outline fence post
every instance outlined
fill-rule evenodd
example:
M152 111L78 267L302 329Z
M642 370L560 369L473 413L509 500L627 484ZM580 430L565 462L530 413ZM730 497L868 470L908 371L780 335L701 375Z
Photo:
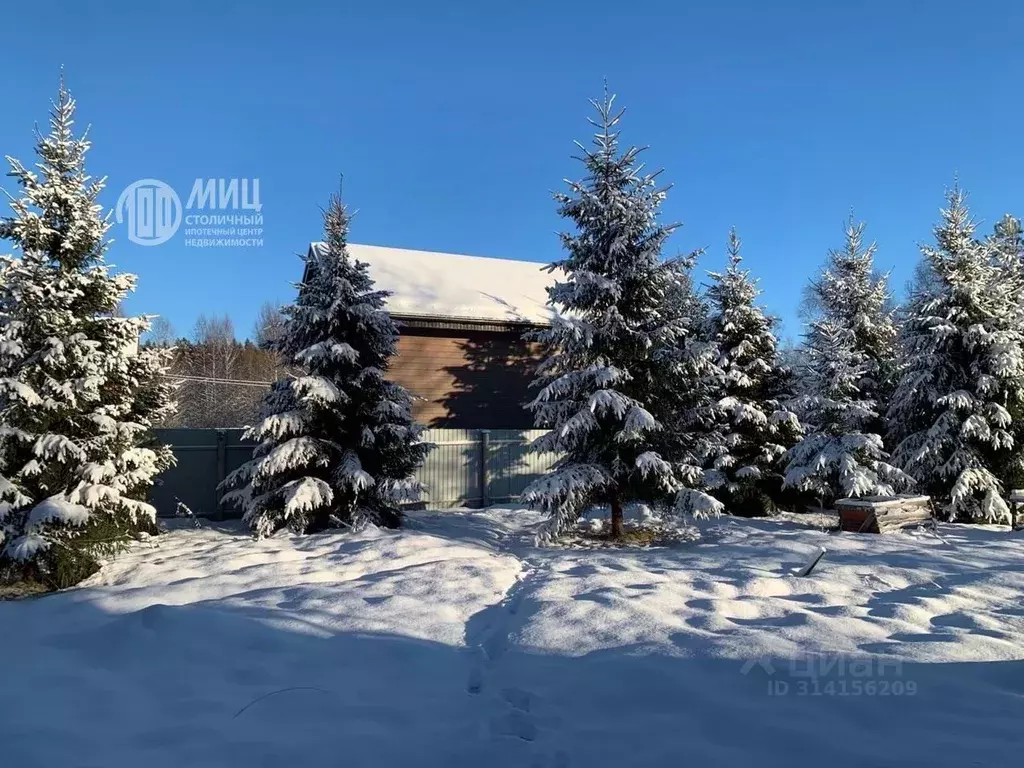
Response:
M217 482L217 486L226 478L226 433L224 429L218 429L216 432L216 448ZM224 519L224 510L219 491L215 489L216 507L216 512L215 519L219 521Z
M479 467L479 480L481 491L481 506L485 508L489 505L489 473L488 469L489 449L489 430L483 429L479 431L480 462Z

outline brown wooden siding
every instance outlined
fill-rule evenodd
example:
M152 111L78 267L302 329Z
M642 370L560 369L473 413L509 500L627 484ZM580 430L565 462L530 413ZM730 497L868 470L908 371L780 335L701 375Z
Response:
M414 414L418 422L430 427L508 429L528 429L533 427L532 415L522 407L533 396L529 386L536 361L536 348L521 340L521 331L484 331L407 328L401 330L397 356L392 362L389 377L422 399L414 403Z

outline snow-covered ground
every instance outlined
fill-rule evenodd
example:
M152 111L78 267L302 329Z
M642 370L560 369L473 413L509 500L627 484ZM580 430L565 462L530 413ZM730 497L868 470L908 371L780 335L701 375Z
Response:
M536 549L528 542L532 513L493 508L484 512L415 513L404 531L251 540L230 525L175 529L116 559L79 590L0 605L0 764L24 768L62 766L133 768L140 766L511 766L530 768L574 766L1007 766L1019 764L1024 753L1024 537L1005 529L943 526L939 532L885 536L829 534L790 520L709 522L700 543L640 551ZM811 577L791 573L819 545L829 550Z

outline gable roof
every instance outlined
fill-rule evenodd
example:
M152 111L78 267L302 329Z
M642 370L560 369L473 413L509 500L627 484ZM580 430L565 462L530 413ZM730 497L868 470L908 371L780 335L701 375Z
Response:
M377 288L391 292L387 305L390 313L396 317L478 322L548 325L552 314L547 306L547 288L553 284L561 272L549 273L545 263L402 249L369 245L347 244L350 257L368 264L369 273ZM310 245L310 251L319 253L326 245L316 241Z

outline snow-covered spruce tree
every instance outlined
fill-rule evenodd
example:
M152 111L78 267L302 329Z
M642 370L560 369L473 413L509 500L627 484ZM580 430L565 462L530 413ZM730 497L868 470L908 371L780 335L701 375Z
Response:
M880 420L876 402L862 398L858 384L867 375L863 355L857 352L853 331L829 320L819 320L814 323L806 338L805 368L801 375L803 392L794 399L794 407L802 416L808 434L787 453L785 485L818 498L822 504L829 504L839 498L892 494L910 488L913 479L888 463L882 437L868 428Z
M877 244L864 242L865 223L856 221L852 214L845 225L843 250L830 250L824 269L819 276L808 285L803 309L811 321L822 319L851 330L853 337L853 349L860 359L858 364L864 371L857 383L860 398L884 404L888 403L895 385L894 376L898 346L897 311L886 274L878 274L874 261ZM868 427L879 434L884 433L884 420L881 416Z
M537 369L538 395L530 405L538 427L551 430L531 446L534 451L557 451L563 456L550 474L528 486L523 499L550 514L539 538L549 539L568 530L589 505L609 504L611 511L611 534L614 539L623 536L623 504L632 501L661 502L675 496L677 509L719 510L719 503L705 494L684 483L680 468L656 450L663 431L653 409L668 366L658 352L674 347L686 331L667 307L668 295L677 279L673 266L659 262L662 245L675 227L657 221L666 190L657 188L656 174L643 174L636 147L620 152L618 127L621 117L607 92L602 100L592 102L598 114L593 150L580 145L587 174L583 181L569 183L569 193L556 195L561 215L573 223L575 231L561 235L566 257L550 266L563 270L566 279L549 288L549 301L556 311L552 326L534 337L545 345L549 354Z
M1024 227L1019 219L1006 213L996 224L987 242L993 253L994 263L1011 304L1019 313L1018 327L1024 327ZM1008 409L1013 420L1015 441L1017 445L1024 445L1024 402L1016 405L1010 403ZM1006 490L1011 490L1024 487L1024 472L1012 471L1006 479L1009 484Z
M717 368L722 372L715 409L714 429L718 434L706 479L715 490L715 494L732 514L761 515L771 513L782 494L784 455L800 438L802 430L797 416L781 404L791 396L791 372L780 361L774 327L778 322L755 303L760 293L748 270L742 269L739 239L734 230L730 232L728 248L729 264L723 272L710 272L711 283L706 290L711 309L708 319L708 334L718 351Z
M1020 220L1007 212L995 225L992 239L998 248L1013 260L1020 261L1024 256L1024 231Z
M790 403L807 429L806 437L788 451L785 486L816 496L824 504L839 498L891 494L911 488L913 479L889 463L882 436L884 429L883 411L886 400L895 359L896 326L886 277L876 275L873 262L874 244L863 247L863 224L857 224L851 216L846 228L845 249L831 251L821 276L810 284L808 303L812 319L806 334L798 396Z
M905 361L889 413L894 438L899 440L893 459L920 480L921 489L948 507L950 517L996 522L1011 519L1004 494L1021 475L1023 457L1016 438L1020 426L1014 417L1024 405L1024 324L1020 304L1022 289L1020 273L1007 268L996 244L1007 232L986 241L977 240L964 193L956 185L948 196L941 222L934 230L936 245L922 248L927 272L910 297L901 339Z
M709 338L709 305L695 289L692 273L700 251L686 257L675 259L666 264L669 281L661 306L662 321L668 332L653 353L656 374L651 383L650 408L662 427L651 435L652 447L672 466L676 483L682 489L677 498L676 511L700 516L721 512L723 508L709 494L712 487L721 481L720 473L706 470L722 452L723 435L716 425L720 414L717 405L725 376L716 363L719 356L716 343Z
M14 215L0 222L0 236L10 241L21 255L3 258L0 272L0 550L9 570L61 587L77 582L95 568L95 557L125 541L130 534L153 523L155 511L145 500L156 475L174 462L168 447L155 444L150 427L172 412L171 385L161 377L167 362L166 350L138 348L139 336L149 328L148 317L117 317L120 302L136 283L134 274L112 274L104 259L109 223L96 199L104 184L85 175L85 158L90 142L72 133L75 103L62 83L50 120L50 134L37 138L37 172L8 157L22 193L12 203Z
M1006 213L996 224L987 242L994 253L994 262L1012 305L1019 313L1017 327L1024 327L1024 229L1019 219ZM1009 403L1007 407L1013 421L1015 445L1024 445L1024 403ZM1005 479L1006 491L1024 487L1024 471L1012 467Z
M262 421L247 432L259 442L252 459L227 477L222 484L224 502L239 505L254 533L261 538L285 527L302 534L332 527L371 524L392 527L400 525L400 502L414 498L421 487L412 476L431 446L419 440L423 429L412 421L412 398L404 388L384 379L390 361L396 352L397 327L385 308L387 292L375 290L366 265L349 257L347 247L349 216L339 196L333 196L324 214L325 244L307 257L307 270L295 304L284 308L285 323L271 346L305 374L277 381L267 397Z
M1009 285L1019 287L1024 283L1024 229L1019 219L1009 214L1005 214L995 225L993 233L987 240L988 246L992 251L995 264L998 269L1008 274L1013 282ZM1024 303L1024 296L1018 296L1016 304Z

